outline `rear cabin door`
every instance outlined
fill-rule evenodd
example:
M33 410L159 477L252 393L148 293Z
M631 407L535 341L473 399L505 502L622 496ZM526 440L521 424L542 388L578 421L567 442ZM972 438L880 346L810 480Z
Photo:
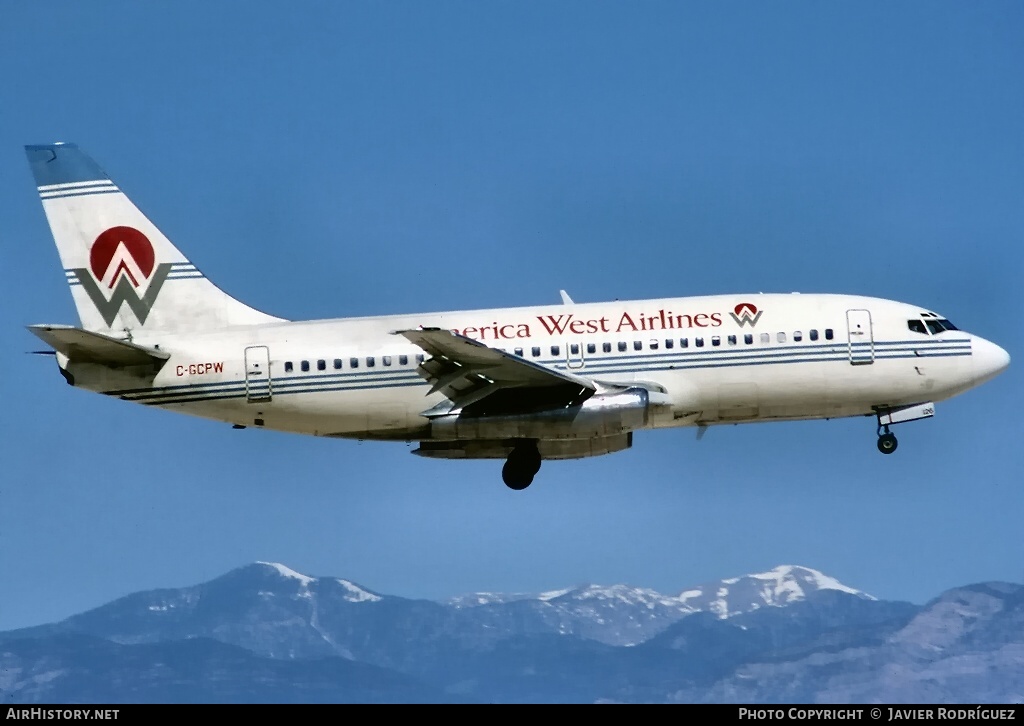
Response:
M250 346L245 349L246 391L247 401L252 403L270 401L272 396L271 389L269 350L267 346Z
M869 311L865 309L852 309L847 311L849 351L849 360L852 365L870 364L874 362L874 346L871 316Z

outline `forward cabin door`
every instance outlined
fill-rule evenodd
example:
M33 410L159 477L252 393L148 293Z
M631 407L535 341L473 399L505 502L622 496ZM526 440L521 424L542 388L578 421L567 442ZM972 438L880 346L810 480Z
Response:
M251 403L271 401L271 387L269 350L267 346L250 346L245 349L246 391L247 401Z
M865 309L852 309L847 311L849 360L852 365L870 364L874 362L874 345L871 316L869 311Z

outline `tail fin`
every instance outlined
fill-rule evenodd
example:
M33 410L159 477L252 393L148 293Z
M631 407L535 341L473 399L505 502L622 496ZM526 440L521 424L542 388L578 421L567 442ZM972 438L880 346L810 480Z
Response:
M172 332L271 322L282 320L256 310L227 295L207 279L127 197L89 156L73 144L26 145L27 155L83 328L103 333L148 330Z

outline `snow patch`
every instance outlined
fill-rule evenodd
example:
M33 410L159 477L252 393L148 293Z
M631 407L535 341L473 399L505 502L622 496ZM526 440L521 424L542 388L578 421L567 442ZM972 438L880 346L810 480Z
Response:
M545 602L561 597L573 591L571 587L566 589L558 590L542 593L538 595L538 599Z
M256 563L274 568L282 576L287 578L299 580L303 587L308 587L309 584L315 581L315 578L309 577L301 574L280 563L274 563L261 561Z
M856 589L848 587L837 580L813 569L800 566L786 565L781 565L767 572L749 575L753 578L768 581L774 581L776 585L775 589L776 595L786 592L792 592L797 599L804 597L804 590L798 585L798 580L802 580L818 590L835 590L875 600L876 598Z
M382 597L369 592L346 580L336 578L336 582L347 590L348 594L345 599L350 602L376 602L382 600Z

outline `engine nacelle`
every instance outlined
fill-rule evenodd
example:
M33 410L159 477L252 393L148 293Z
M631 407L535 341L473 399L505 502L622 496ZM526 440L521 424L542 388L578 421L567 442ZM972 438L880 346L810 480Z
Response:
M578 405L526 414L507 415L469 416L448 413L431 419L431 437L435 439L507 439L526 438L533 439L586 438L612 436L647 427L654 416L671 407L668 395L636 387L624 390L594 395Z

